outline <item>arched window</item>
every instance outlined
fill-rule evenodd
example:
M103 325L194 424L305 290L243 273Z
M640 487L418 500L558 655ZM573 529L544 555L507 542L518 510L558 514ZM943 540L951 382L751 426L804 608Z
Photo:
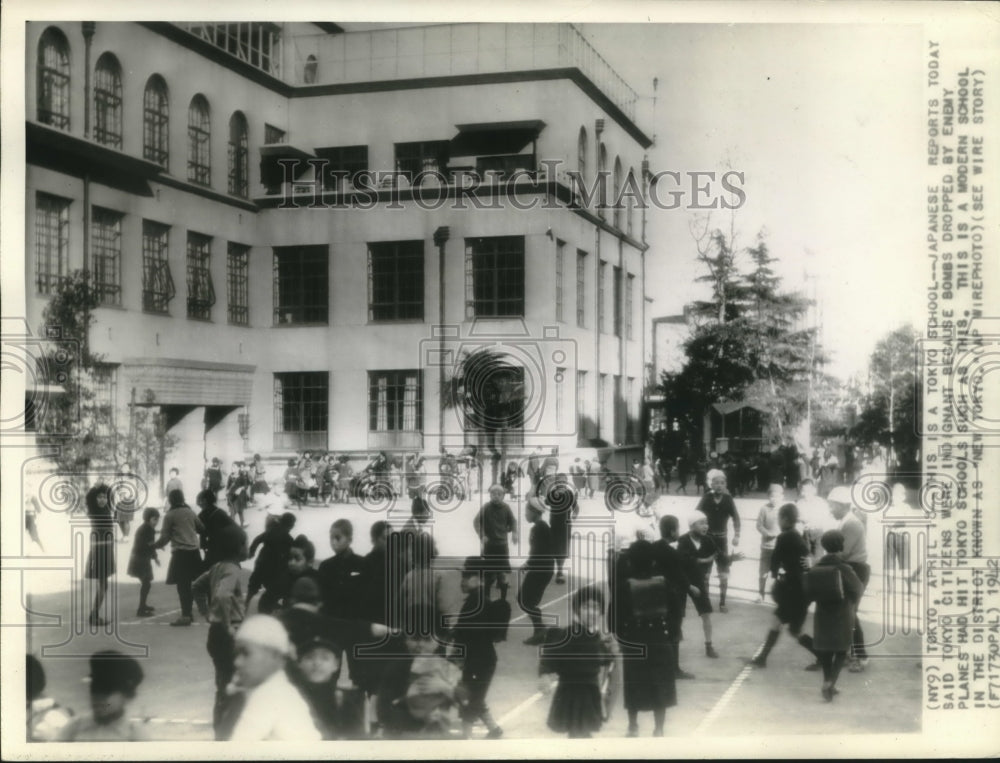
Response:
M622 165L619 157L616 157L614 165L611 191L609 203L613 205L613 223L616 228L621 229L622 217L622 206L618 203L621 195L623 178L622 171Z
M588 136L585 128L581 127L579 132L578 141L578 154L577 158L578 164L578 169L581 181L585 181L586 177L588 148Z
M39 122L61 129L68 129L70 125L69 96L70 90L70 70L69 45L63 33L55 27L48 27L41 36L38 47L37 72L37 118Z
M143 154L144 158L166 168L168 164L169 149L168 132L169 108L167 86L162 77L158 75L152 75L147 82L144 94L143 117Z
M247 120L241 112L237 111L232 114L229 124L228 165L228 190L230 194L246 198L248 194L248 133Z
M306 60L303 77L305 84L313 84L316 82L318 74L318 58L314 55L309 55Z
M98 143L120 149L122 145L122 99L121 68L115 56L110 53L105 53L98 59L95 70L94 91L94 138Z
M598 165L597 169L598 175L598 214L602 219L605 215L605 209L608 203L608 198L607 159L607 153L605 145L601 143L598 150Z
M210 185L211 178L210 161L210 115L209 106L204 96L198 94L191 101L188 113L188 180L203 185Z

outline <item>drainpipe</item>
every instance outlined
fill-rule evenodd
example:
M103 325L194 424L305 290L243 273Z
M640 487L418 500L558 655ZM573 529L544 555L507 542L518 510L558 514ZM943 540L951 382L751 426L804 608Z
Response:
M443 359L445 351L445 334L444 330L446 310L445 289L445 245L450 236L450 230L448 226L440 226L434 231L433 238L434 243L438 250L439 309L438 314L438 335L439 341L438 352L438 374L439 388L438 415L439 451L444 445L444 427L445 417L443 401L439 397L444 393L445 377L445 372Z
M90 139L91 135L92 82L91 75L92 40L96 29L96 22L90 21L85 21L80 24L85 43L85 63L84 67L85 79L84 106L84 139ZM90 284L91 216L90 180L89 173L85 173L83 179L83 270L85 283ZM84 363L88 363L89 353L89 328L82 338ZM89 326L90 318L90 311L88 306L84 315L85 326Z
M601 380L600 351L602 324L601 326L601 311L597 309L595 321L595 383L596 417L597 437L600 439L603 414L601 403ZM595 302L599 299L601 284L600 234L601 228L599 224L594 227L595 233ZM598 183L602 184L604 180L599 174L601 170L600 161L600 139L604 129L604 119L597 119L595 123L595 165L598 175ZM600 203L604 197L600 190L599 184L598 199ZM604 305L604 312L607 312L607 305Z

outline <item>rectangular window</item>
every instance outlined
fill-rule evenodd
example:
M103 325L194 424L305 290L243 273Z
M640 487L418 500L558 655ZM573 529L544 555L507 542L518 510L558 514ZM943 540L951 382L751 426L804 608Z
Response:
M614 335L618 337L622 336L623 313L622 308L622 269L617 266L613 266L613 281L612 285L613 291L613 309L614 307L613 319L614 323L613 330Z
M368 171L368 147L364 145L316 149L317 156L327 162L323 167L323 190L334 192L342 191L345 181L354 187L357 174Z
M576 286L576 314L577 326L581 328L586 328L586 302L585 295L587 252L577 249Z
M623 402L622 377L619 375L614 375L613 380L614 387L613 392L614 397L612 410L613 422L614 441L618 443L623 441L624 429Z
M422 172L436 172L444 174L446 169L449 158L450 141L424 141L395 144L395 160L396 170L401 173L411 181Z
M626 402L627 409L626 428L626 442L630 443L637 440L638 429L637 412L637 400L635 394L635 385L636 379L628 376L626 384L626 393L627 397Z
M421 372L417 370L394 370L390 371L370 371L368 375L369 397L369 440L371 445L374 435L375 447L414 447L423 428L423 417Z
M175 295L175 287L169 265L169 226L143 219L143 311L158 314L169 314L169 304Z
M625 283L625 304L624 308L625 312L626 338L629 340L634 340L634 320L633 316L634 308L634 288L635 276L632 274L628 274Z
M228 322L233 325L249 326L248 289L248 271L250 246L229 242L227 248L227 304Z
M368 244L368 292L370 321L424 320L424 244L421 240L410 241L380 242Z
M121 304L121 227L123 215L110 210L94 207L92 211L92 275L93 285L101 304L117 306Z
M608 411L608 374L601 374L599 381L599 415L600 419L599 424L599 436L606 440L612 440L613 427L613 423Z
M578 446L582 446L586 444L590 436L590 427L587 415L587 375L586 371L577 371L576 376L576 424L577 430Z
M498 317L524 317L525 306L524 236L505 236L499 237L466 239L467 313L467 318Z
M555 293L556 315L556 321L560 322L564 321L564 272L565 242L557 239L556 246L555 275Z
M605 283L606 279L607 263L603 260L599 263L598 278L598 307L597 328L599 333L607 333L605 315L606 293Z
M94 433L101 437L110 437L114 430L115 397L117 389L117 365L113 364L99 363L92 368L93 396L88 403L92 408L94 427Z
M216 300L210 267L211 249L211 237L188 231L187 240L187 317L202 320L211 320L211 310Z
M275 450L295 450L313 448L327 448L328 433L329 372L274 373L274 407L275 415L274 446Z
M286 135L285 131L272 125L265 123L264 138L264 143L268 145L277 144L285 143Z
M316 246L274 247L273 287L274 305L273 319L275 325L324 324L328 323L329 307L329 249L325 244Z
M68 275L69 212L70 200L42 193L36 193L35 237L36 263L36 286L39 294L51 294Z

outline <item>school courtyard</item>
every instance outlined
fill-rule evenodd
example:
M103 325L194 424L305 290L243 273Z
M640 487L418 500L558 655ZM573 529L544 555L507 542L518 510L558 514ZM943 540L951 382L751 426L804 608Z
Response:
M809 750L821 750L820 736L870 734L897 736L921 732L922 676L918 619L906 615L920 611L920 585L908 599L902 587L887 596L878 521L868 523L869 552L874 576L860 608L871 658L865 673L842 673L839 696L830 704L820 697L821 674L804 670L812 658L785 633L771 653L765 670L745 665L764 640L774 603L755 603L759 539L753 523L765 497L755 494L735 500L743 523L741 546L746 558L733 564L727 614L713 613L715 660L705 657L700 621L689 604L680 664L696 678L678 682L678 705L667 712L666 735L726 745L726 738L746 737L764 753L768 738L789 733L818 736L802 742ZM118 543L117 603L120 626L94 633L84 624L86 609L67 587L65 573L34 571L26 600L28 649L43 658L48 675L47 693L78 712L88 707L86 655L101 648L116 648L141 657L146 677L131 708L132 716L147 719L151 738L186 742L212 739L213 669L205 648L207 626L200 618L188 629L168 626L179 612L175 589L163 583L168 555L163 552L150 599L159 614L143 620L134 617L139 583L125 575L129 543ZM522 644L531 627L516 605L508 641L498 644L499 666L487 701L504 732L504 740L554 739L546 726L549 698L538 691L536 648ZM601 541L612 517L615 535L631 536L642 522L632 514L609 514L600 492L592 499L583 499L577 527L592 533L568 571L579 577L598 578L605 574ZM293 534L304 533L316 543L318 560L330 555L326 542L330 522L343 516L355 524L355 550L362 555L369 550L368 527L384 516L353 503L324 507L312 505L302 510ZM480 498L474 498L434 518L434 533L443 559L464 557L478 550L472 522ZM572 575L567 585L550 584L543 600L543 611L561 625L568 616L568 593L574 588ZM666 494L653 507L658 514L677 514L684 532L698 498ZM598 737L633 744L625 737L626 716L619 696L612 716ZM51 517L41 528L43 540L55 545L68 529ZM262 529L267 506L248 512L250 538ZM652 717L640 713L640 734L651 745ZM718 605L717 579L712 575L712 606ZM390 510L390 519L408 514L408 502L401 510ZM520 519L524 508L512 505ZM247 577L253 564L243 563Z

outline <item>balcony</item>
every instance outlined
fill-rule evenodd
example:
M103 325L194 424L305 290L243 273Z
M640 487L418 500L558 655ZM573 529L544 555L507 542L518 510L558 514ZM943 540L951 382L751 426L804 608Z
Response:
M268 22L218 23L192 22L177 22L176 26L210 44L228 53L235 58L265 73L277 78L282 78L282 49L281 26Z
M329 34L296 36L293 41L295 71L285 78L295 85L330 85L391 80L576 67L634 123L637 94L572 24L510 24L474 23L470 24L446 24Z

